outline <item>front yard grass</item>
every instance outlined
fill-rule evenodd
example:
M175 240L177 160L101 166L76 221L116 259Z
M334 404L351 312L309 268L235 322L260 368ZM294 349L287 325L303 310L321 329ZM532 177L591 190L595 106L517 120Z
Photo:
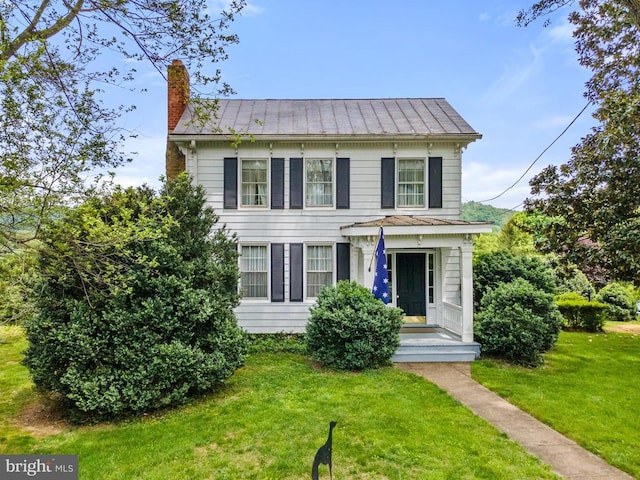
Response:
M0 327L0 336L5 342L0 348L0 398L4 399L0 429L0 453L51 453L79 455L80 479L190 479L308 479L316 449L326 441L329 421L336 420L333 448L334 479L557 479L547 467L426 380L392 367L363 373L338 373L319 369L305 356L288 353L256 353L248 357L247 365L233 375L224 389L180 409L119 423L82 427L65 426L59 433L35 438L15 422L24 407L36 399L25 368L19 365L19 353L24 347L24 339L20 335L8 337ZM321 478L328 478L327 468L323 465Z
M640 335L632 333L617 333L595 334L571 332L562 332L556 346L545 355L545 366L536 370L509 366L499 361L485 360L475 362L472 367L473 377L484 385L620 469L640 479L640 417L637 412L640 407Z

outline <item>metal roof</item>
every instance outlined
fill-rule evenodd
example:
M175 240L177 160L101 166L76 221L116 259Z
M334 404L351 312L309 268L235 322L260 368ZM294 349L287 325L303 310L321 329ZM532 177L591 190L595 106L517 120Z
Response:
M262 100L250 99L222 99L204 103L209 110L217 101L217 109L210 119L202 125L193 117L198 107L193 104L189 104L172 135L213 135L232 132L258 136L401 136L467 136L475 139L482 137L442 98L390 98L386 99L269 99Z

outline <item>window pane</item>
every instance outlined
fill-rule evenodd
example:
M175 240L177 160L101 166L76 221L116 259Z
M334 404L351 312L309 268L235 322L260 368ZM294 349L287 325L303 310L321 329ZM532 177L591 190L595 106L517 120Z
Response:
M307 246L307 297L317 297L322 287L326 285L331 285L333 280L333 269L332 246Z
M267 191L268 187L267 176L267 160L242 160L242 205L249 206L267 206Z
M398 206L424 206L424 159L400 159L398 162Z
M267 262L267 250L266 246L243 246L241 258L241 284L243 296L249 298L267 298L267 277L268 273Z
M333 206L333 189L332 180L333 174L332 165L333 163L331 159L308 159L306 162L306 206Z

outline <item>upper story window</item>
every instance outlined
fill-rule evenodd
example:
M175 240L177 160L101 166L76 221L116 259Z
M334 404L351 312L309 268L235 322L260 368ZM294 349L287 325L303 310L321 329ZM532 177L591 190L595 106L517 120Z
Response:
M399 207L423 207L425 204L425 163L424 159L398 159L398 178L397 201Z
M333 206L333 159L307 159L305 168L306 172L306 207L329 207Z
M253 159L249 160L245 159L241 163L241 205L253 207L268 207L268 162L264 159Z
M332 246L328 245L309 245L307 248L307 297L317 297L321 289L326 285L332 285L333 281L333 253Z
M241 290L244 298L267 298L268 280L268 270L267 247L263 245L249 246L242 246L240 267L241 273Z

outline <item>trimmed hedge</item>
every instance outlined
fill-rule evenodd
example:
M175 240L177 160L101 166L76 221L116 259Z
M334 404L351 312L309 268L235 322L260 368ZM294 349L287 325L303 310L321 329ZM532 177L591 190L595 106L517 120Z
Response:
M355 282L341 281L334 286L325 287L321 291L315 304L310 310L310 319L306 328L307 345L310 353L314 359L328 367L340 370L359 370L375 368L389 364L399 345L399 331L402 324L403 313L401 309L387 306L381 301L375 298L369 290Z
M569 292L556 297L556 304L566 321L566 328L572 330L577 330L589 332L602 332L605 320L605 313L609 307L606 304L594 301L589 301L582 296L574 292Z

